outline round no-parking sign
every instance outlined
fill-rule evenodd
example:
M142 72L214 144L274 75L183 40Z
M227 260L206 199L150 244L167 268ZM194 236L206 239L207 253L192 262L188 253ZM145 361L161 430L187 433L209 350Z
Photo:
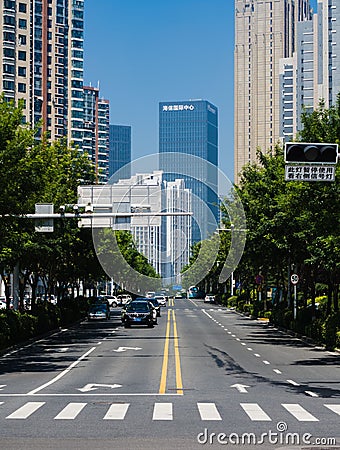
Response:
M298 284L299 280L299 276L296 274L292 274L291 277L291 283L294 285Z

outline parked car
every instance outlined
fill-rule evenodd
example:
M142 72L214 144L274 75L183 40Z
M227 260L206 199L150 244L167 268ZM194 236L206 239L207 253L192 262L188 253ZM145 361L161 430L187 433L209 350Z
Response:
M152 307L148 301L144 300L145 301L131 301L122 311L122 316L121 318L122 322L126 328L131 326L132 324L141 325L146 325L149 327L154 327L154 311Z
M105 295L103 296L108 302L110 307L117 307L119 303L119 301L117 297L115 296L109 295Z
M216 299L215 301L215 295L209 294L207 294L204 299L204 303L215 303Z
M100 304L94 304L90 306L88 313L88 320L108 320L110 317L110 311L108 305L104 303Z

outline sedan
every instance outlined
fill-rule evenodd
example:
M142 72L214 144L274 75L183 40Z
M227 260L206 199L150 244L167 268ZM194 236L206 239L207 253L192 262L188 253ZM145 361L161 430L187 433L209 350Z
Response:
M91 306L88 312L88 320L108 320L110 317L110 311L107 305L105 304L96 304Z
M148 301L132 301L127 305L125 309L122 310L122 316L121 320L125 327L126 328L130 327L132 324L141 325L146 325L149 327L153 327L154 325L153 310Z
M162 295L158 296L157 294L154 298L156 299L161 307L166 307L166 297Z
M215 303L215 295L209 294L207 294L204 299L204 302L207 303Z
M156 311L157 315L157 317L160 317L161 316L160 309L160 305L157 299L155 298L148 298L147 300L151 303L152 303L153 306Z

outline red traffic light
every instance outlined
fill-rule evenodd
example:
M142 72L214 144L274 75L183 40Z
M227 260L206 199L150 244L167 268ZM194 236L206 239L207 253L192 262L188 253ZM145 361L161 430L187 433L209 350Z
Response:
M285 161L289 163L301 162L304 163L321 163L336 164L338 159L338 144L320 143L303 143L299 142L293 143L285 143Z

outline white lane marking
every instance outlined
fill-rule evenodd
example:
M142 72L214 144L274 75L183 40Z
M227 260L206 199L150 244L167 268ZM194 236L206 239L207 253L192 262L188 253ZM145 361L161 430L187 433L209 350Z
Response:
M104 420L122 420L124 419L128 409L130 405L129 403L121 404L117 403L119 404L112 404L104 417Z
M278 374L282 374L282 372L278 369L273 369L274 372Z
M318 397L320 396L316 393L311 391L305 391L306 394L312 397Z
M211 319L212 319L212 316L203 309L202 308L202 312L206 315Z
M319 421L319 420L298 404L282 404L283 407L292 415L299 421Z
M231 385L230 387L234 387L241 393L248 393L248 392L246 388L248 388L251 386L239 384L233 384L235 385Z
M60 373L58 375L48 382L37 388L29 392L27 395L32 395L38 392L54 383L60 379L69 372L84 359L97 348L93 347L85 353L75 361L66 369Z
M138 347L119 347L119 348L112 351L117 352L124 352L128 350L136 350L134 351L142 350L142 348Z
M228 334L231 335L231 333L232 332L228 331Z
M242 346L246 346L246 343L241 343Z
M44 351L49 352L55 351L56 352L67 352L69 349L69 347L56 347L54 348L50 348L44 349Z
M235 337L237 336L233 334L232 333L232 337L236 338Z
M267 365L270 365L270 362L266 360L263 360L263 363Z
M300 384L292 380L288 379L286 381L291 384L295 386L300 386Z
M153 415L152 420L173 420L173 407L172 403L155 403L154 406Z
M236 338L236 341L240 341L240 338Z
M201 419L202 420L212 420L217 421L222 419L219 413L215 404L213 403L197 403L197 405Z
M7 386L5 383L4 385L0 385L0 390L4 390L2 389Z
M75 419L82 410L87 404L88 403L74 403L70 402L56 417L53 418L56 420L71 420Z
M45 404L45 402L29 402L5 418L8 419L25 419L27 418Z
M253 349L249 347L247 347L248 352L249 351L253 351Z
M325 404L324 405L324 406L337 414L340 415L340 404L329 405Z
M109 385L107 384L100 384L90 383L81 388L78 388L79 391L84 393L87 392L95 390L101 387L114 389L122 387L122 385L118 384Z
M257 403L240 403L241 406L246 413L252 421L270 421L272 420L265 412Z
M255 353L254 356L257 357L261 357L261 355L257 353Z

